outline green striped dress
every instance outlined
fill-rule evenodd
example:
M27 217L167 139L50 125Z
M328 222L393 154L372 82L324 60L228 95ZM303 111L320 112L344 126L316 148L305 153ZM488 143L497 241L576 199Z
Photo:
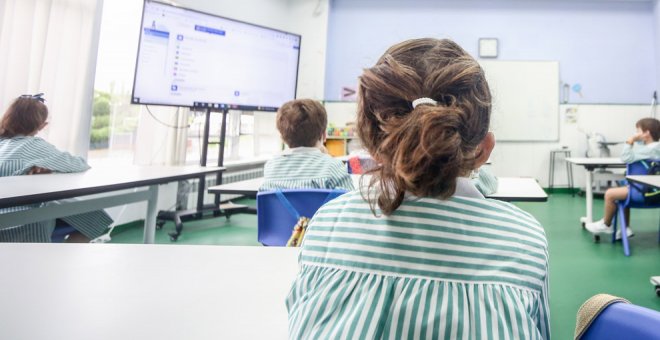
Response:
M264 181L259 190L264 191L278 189L302 189L306 188L345 189L350 191L354 189L352 181L345 164L339 160L333 158L314 147L299 147L287 150L266 163L264 169Z
M89 167L84 159L58 150L51 144L39 137L22 136L11 138L0 138L0 176L15 176L27 174L34 167L45 168L57 173L69 173L86 171ZM55 226L55 220L49 220L4 229L0 229L0 242L50 242L52 233ZM108 214L103 211L96 211L88 213L74 215L62 218L67 223L90 239L100 236L113 221ZM0 209L0 219L3 213L25 210L43 205L44 204L28 205Z
M468 178L459 181L457 194L447 200L407 197L402 205L390 216L375 217L359 192L348 193L324 205L311 220L302 247L300 258L301 268L286 301L289 314L289 337L293 339L549 339L548 270L547 244L543 228L531 215L508 203L483 198Z

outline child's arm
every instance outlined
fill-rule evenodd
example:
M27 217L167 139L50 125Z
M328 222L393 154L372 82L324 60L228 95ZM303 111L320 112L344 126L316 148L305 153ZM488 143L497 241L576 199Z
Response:
M30 142L25 151L30 153L28 158L32 160L27 162L23 168L13 174L20 175L26 174L31 171L34 167L51 170L52 172L69 173L80 172L85 171L90 168L82 157L74 156L67 152L63 152L57 149L51 144L40 138L33 138Z
M327 182L326 187L332 189L344 189L348 191L354 190L353 182L351 177L348 173L347 168L341 161L333 159L331 167L331 177Z
M498 180L496 176L486 167L481 167L478 171L478 176L472 180L478 190L485 196L490 195L497 192L498 186Z
M548 287L549 286L548 273L549 273L547 263L546 264L546 274L540 296L539 307L537 310L538 311L536 316L537 326L544 340L550 339L550 308L549 304Z
M626 163L631 163L642 160L649 159L653 159L655 156L654 150L644 145L640 145L628 144L627 142L623 148L621 156L621 160Z

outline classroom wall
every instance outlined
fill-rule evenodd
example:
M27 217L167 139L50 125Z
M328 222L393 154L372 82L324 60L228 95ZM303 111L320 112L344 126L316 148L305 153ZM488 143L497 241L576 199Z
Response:
M499 176L511 176L532 177L538 179L543 188L548 186L550 151L566 145L571 151L573 157L584 157L587 149L586 133L595 132L602 134L609 141L615 141L622 142L635 133L635 124L637 120L649 116L651 107L647 104L643 105L600 105L580 104L578 105L560 105L560 140L555 143L510 143L505 142L497 143L491 157L493 170ZM555 168L555 185L567 184L566 167L560 155ZM584 167L573 167L574 180L577 187L585 188ZM612 157L619 157L623 144L610 147ZM570 109L575 112L566 112Z
M551 143L545 142L497 142L491 157L493 173L501 177L532 177L537 179L543 187L548 187L549 177L550 151L566 146L571 150L573 157L584 157L587 147L586 134L592 132L600 133L609 141L624 141L635 132L635 122L640 119L649 116L651 107L647 104L643 105L606 105L574 104L572 105L560 105L559 140ZM355 121L355 103L338 103L334 102L326 104L329 122L342 127L346 122ZM557 156L554 181L556 186L567 185L567 177L565 163L562 156ZM574 182L576 187L585 188L584 169L579 167L573 167ZM619 157L623 145L617 145L610 148L612 157Z
M656 88L657 61L654 44L654 15L653 2L566 1L466 0L411 0L407 1L387 0L380 1L364 0L332 0L330 4L325 100L339 100L342 87L355 85L362 68L372 65L388 46L405 39L426 36L454 39L472 55L477 56L478 38L483 37L499 38L499 60L558 60L560 64L560 80L571 85L578 83L582 86L581 95L571 91L570 103L649 103L652 91Z

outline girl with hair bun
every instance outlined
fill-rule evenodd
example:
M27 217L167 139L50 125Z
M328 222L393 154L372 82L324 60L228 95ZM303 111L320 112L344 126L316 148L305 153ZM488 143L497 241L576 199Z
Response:
M48 124L48 109L42 94L36 95L24 95L14 100L0 120L0 177L5 176L31 175L51 173L64 173L83 172L90 168L84 159L56 149L56 147L36 135L40 131ZM68 242L87 242L103 234L109 225L113 222L109 215L103 211L95 211L88 213L74 215L56 220L51 220L23 225L10 228L0 229L0 242L50 242L53 231L56 227L73 227L77 232L69 235ZM0 219L3 213L24 210L40 206L38 204L30 206L21 206L0 209Z
M346 194L324 205L310 221L300 255L301 268L287 299L290 338L393 339L431 338L436 339L549 339L548 268L547 243L543 228L531 215L508 203L484 198L469 177L487 161L495 143L489 130L491 94L482 69L477 62L453 41L427 38L404 41L389 48L373 67L365 69L359 80L357 129L366 148L378 163L366 188Z

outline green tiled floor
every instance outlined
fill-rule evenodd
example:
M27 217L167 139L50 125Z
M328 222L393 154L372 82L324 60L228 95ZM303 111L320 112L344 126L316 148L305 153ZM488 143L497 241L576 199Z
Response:
M573 333L577 308L589 297L598 293L605 292L627 298L634 303L660 311L660 298L656 297L648 278L653 275L660 275L660 246L658 242L658 225L660 212L656 210L633 210L631 223L636 234L630 241L632 252L632 257L624 257L620 243L612 244L607 239L597 244L593 242L590 234L583 230L578 221L579 217L584 215L585 201L583 197L573 197L568 194L553 194L547 203L522 203L516 204L534 215L545 227L550 249L550 291L553 339L571 339ZM228 222L224 218L210 219L185 223L184 232L176 243L170 242L167 233L173 230L173 223L167 223L162 230L157 231L156 243L174 244L259 245L256 241L256 215L234 215ZM121 243L140 243L142 239L142 229L141 224L122 230L113 235L112 242ZM594 200L594 215L600 217L603 204L602 200Z

